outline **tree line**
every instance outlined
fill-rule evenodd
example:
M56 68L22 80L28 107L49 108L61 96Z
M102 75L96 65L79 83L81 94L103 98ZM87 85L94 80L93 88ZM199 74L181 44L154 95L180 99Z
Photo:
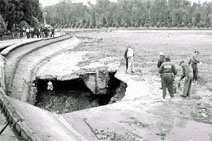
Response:
M84 5L81 3L72 3L71 0L65 0L61 2L52 6L45 7L45 11L47 12L47 22L51 24L63 27L82 27L86 28L103 27L212 27L212 2L198 3L192 2L188 0L117 0L117 2L112 2L108 0L96 0L96 4L87 3L89 5Z
M39 2L39 0L0 0L0 17L2 17L2 19L0 23L2 25L4 24L8 30L17 30L17 28L20 28L24 26L36 26L39 24L42 19L42 13L41 8Z

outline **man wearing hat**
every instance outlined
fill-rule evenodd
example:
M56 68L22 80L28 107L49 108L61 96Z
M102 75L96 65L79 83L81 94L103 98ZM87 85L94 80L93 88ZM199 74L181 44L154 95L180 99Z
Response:
M158 64L157 62L157 67L160 68L160 67L165 61L165 54L162 52L160 52L159 55ZM160 74L161 80L161 88L159 89L162 89L162 76Z
M163 52L160 52L159 55L159 59L157 65L157 66L159 69L162 64L163 63L165 62L165 56Z
M169 56L166 56L165 58L165 62L160 66L159 71L159 72L161 75L162 81L161 79L162 83L163 95L163 99L165 99L166 95L166 89L168 89L170 96L170 97L174 97L174 88L173 90L174 80L175 76L177 73L175 66L171 61Z

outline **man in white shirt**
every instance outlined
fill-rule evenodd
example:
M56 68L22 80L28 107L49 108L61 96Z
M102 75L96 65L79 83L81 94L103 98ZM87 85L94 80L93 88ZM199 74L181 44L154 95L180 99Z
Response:
M200 62L198 56L199 58L199 51L195 50L192 57L190 59L189 63L192 67L193 71L193 81L196 82L197 82L198 78L198 65Z
M48 81L47 84L47 90L49 94L50 95L54 94L54 89L52 81Z
M129 45L125 52L126 66L127 73L134 73L134 51L133 50Z

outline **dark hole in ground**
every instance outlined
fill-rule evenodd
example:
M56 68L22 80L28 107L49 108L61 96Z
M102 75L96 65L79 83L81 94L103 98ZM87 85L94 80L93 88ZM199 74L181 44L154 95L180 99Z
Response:
M36 83L37 85L38 93L37 93L35 106L45 109L49 111L59 113L57 114L67 113L75 111L89 108L96 107L112 103L123 98L125 92L126 86L126 84L115 78L114 75L116 73L110 73L110 79L108 83L107 93L106 94L98 95L92 94L92 93L87 87L83 81L82 79L67 80L65 81L51 80L55 89L52 91L47 91L47 84L49 80L41 79L37 79Z

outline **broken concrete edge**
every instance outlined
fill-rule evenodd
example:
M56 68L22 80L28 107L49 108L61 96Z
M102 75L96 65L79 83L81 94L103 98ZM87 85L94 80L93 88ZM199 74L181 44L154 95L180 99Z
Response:
M34 135L32 130L29 128L28 128L27 124L24 120L24 117L20 116L22 115L16 111L16 109L10 102L4 91L0 88L0 105L1 109L6 117L8 122L9 122L12 127L16 132L22 139L22 140L27 141L41 141L41 138L38 137Z
M19 136L22 141L46 141L43 135L38 133L34 130L34 127L30 126L28 122L31 122L27 120L25 120L25 116L11 103L15 101L20 102L22 101L20 101L10 97L6 96L3 90L0 87L0 107L4 114L7 120L10 124L13 129L14 129L15 133ZM87 139L85 138L63 119L62 116L54 114L50 114L49 117L53 117L52 118L56 123L60 124L60 128L64 128L64 134L67 130L68 135L72 141L87 141ZM59 140L58 139L54 139L54 137L50 136L47 137L53 137L51 138L55 141ZM31 106L34 106L32 105L28 104ZM63 140L62 137L61 140Z
M36 84L37 80L46 80L63 81L67 81L77 79L81 79L92 93L96 95L101 95L106 93L106 89L108 88L108 84L110 80L107 76L111 75L116 73L120 67L121 63L121 61L118 63L116 63L115 67L107 66L107 64L104 66L93 68L83 68L72 73L65 75L43 75L41 76L37 75L37 72L41 66L47 62L49 58L55 57L54 56L54 55L45 59L38 64L36 64L34 69L32 69L31 76L31 78L29 86L29 90L28 94L27 102L32 104L33 105L34 105L36 100L35 100L37 91ZM117 100L116 96L113 98ZM125 82L126 86L127 88L127 84Z
M37 73L40 67L41 67L46 63L50 60L49 59L54 57L66 51L71 50L69 49L64 49L66 50L61 50L57 52L46 58L45 58L35 65L34 66L32 70L31 71L31 76L30 83L28 87L29 87L28 92L29 95L27 99L28 103L32 104L33 105L35 100L34 93L32 90L33 90L33 86L34 87L36 91L36 88L32 85L34 85L33 83L37 80L35 79L39 79L36 76ZM80 40L74 36L71 36L69 37L73 39L71 40L76 40L80 41L74 46L77 46L81 44L81 40ZM52 79L54 79L53 77Z
M23 58L27 55L33 52L38 49L48 46L55 43L70 39L71 37L72 39L72 36L67 34L66 35L58 36L59 37L49 38L45 40L56 39L62 37L64 37L62 39L50 42L50 43L40 46L34 49L33 49L25 54L19 58L18 59L16 65L15 63L15 68L17 68L18 65L22 59ZM8 88L8 89L12 87L13 86L9 86L13 83L10 82L9 84L11 84L7 86ZM12 75L11 81L13 81L14 77L14 75ZM13 73L11 74L15 74L16 69L15 69ZM9 91L7 91L7 94L11 92Z
M6 56L11 52L17 48L22 47L22 46L37 42L44 40L48 40L58 38L66 35L64 34L65 35L55 36L57 37L43 38L38 38L31 40L30 40L23 42L11 45L12 46L7 46L6 48L1 51L1 55Z
M79 78L83 80L86 86L90 89L93 94L98 94L103 87L106 88L109 80L109 73L116 73L118 69L118 68L101 67L99 68L87 69L83 69L67 75L63 76L54 76L50 75L42 76L36 76L34 75L32 80L30 81L33 82L39 79L48 80L52 80L63 81L70 80L79 79ZM30 94L33 95L35 94Z
M57 56L58 55L59 55L65 52L66 51L71 50L69 49L64 49L66 50L61 50L57 52L46 58L45 58L42 60L37 64L35 66L32 70L31 75L31 82L35 81L37 77L38 78L40 78L43 76L36 76L37 73L39 69L40 68L45 64L48 62L49 62L50 59ZM81 44L81 41L77 38L74 36L73 35L72 40L79 40L79 43L76 45L74 46L77 46ZM46 78L55 79L55 77L51 75L47 75L49 76L46 76ZM77 74L76 77L77 79Z
M74 72L73 73L61 76L55 75L41 75L43 76L39 75L33 76L32 82L37 79L46 79L53 80L64 81L69 80L76 79L80 78L83 74L96 74L98 72L102 72L107 71L113 73L117 72L117 71L119 67L115 68L103 67L99 67L97 68L90 68L86 69L84 68Z

